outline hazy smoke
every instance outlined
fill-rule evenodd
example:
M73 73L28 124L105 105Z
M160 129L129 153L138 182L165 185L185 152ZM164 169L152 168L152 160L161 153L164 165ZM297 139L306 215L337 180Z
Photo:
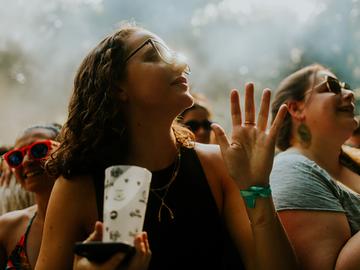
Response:
M74 73L84 55L104 36L113 30L121 20L135 20L145 27L161 36L174 48L183 52L189 57L192 70L191 80L194 90L205 93L210 99L215 112L215 119L229 129L228 104L227 98L229 90L234 87L241 88L246 81L254 81L258 90L264 87L275 89L281 78L300 66L314 62L319 62L329 66L343 79L358 87L360 80L360 39L359 18L360 6L358 1L312 0L293 1L285 0L264 1L260 0L191 0L175 1L159 0L155 1L137 0L50 0L0 0L0 83L1 129L0 144L11 144L19 132L29 125L41 122L62 122L66 119L68 101L71 90Z

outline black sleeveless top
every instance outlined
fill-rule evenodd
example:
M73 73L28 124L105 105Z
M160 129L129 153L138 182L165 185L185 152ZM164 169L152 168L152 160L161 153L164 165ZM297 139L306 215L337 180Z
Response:
M158 216L161 200L150 190L144 224L144 230L148 235L152 255L149 270L227 269L244 269L239 256L229 237L224 225L200 162L194 149L182 147L180 165L177 177L170 186L164 201L174 214L174 220L170 217L169 212L163 207L160 223ZM163 170L152 172L151 189L166 185L172 177L175 163ZM100 181L95 181L98 202L102 204L102 199ZM99 216L102 216L102 207L98 206Z

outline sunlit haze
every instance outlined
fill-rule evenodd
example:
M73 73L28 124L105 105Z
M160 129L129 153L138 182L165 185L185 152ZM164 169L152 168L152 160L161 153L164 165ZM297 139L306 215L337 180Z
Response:
M212 0L155 1L141 0L30 0L0 0L0 84L1 128L0 145L12 143L21 130L34 123L55 122L64 123L75 72L85 54L105 36L113 31L121 22L129 20L134 21L162 37L170 47L187 57L192 71L189 79L193 91L203 93L208 96L214 110L215 120L222 124L228 131L230 124L228 105L228 95L231 88L239 88L241 92L246 81L255 81L257 97L265 86L275 90L281 79L299 67L315 62L321 63L331 68L343 80L349 82L355 89L360 87L360 2L356 0L304 0L300 1L284 0Z

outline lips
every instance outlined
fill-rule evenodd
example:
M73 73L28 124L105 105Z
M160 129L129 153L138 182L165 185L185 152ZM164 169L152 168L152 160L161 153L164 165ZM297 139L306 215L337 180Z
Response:
M338 111L343 112L354 114L354 109L356 108L352 105L348 105L350 106L343 106L339 108L338 107Z
M172 81L171 85L186 85L186 86L188 85L188 81L186 77L184 76L180 76L178 77L173 81Z
M45 172L42 170L32 170L34 171L29 171L24 174L25 178L33 177L39 175L43 174Z

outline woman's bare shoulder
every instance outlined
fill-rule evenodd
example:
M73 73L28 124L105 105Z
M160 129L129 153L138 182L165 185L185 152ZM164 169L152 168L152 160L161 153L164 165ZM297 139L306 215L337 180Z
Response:
M36 212L36 205L20 210L12 211L4 214L0 216L0 241L3 246L8 246L8 242L13 242L19 240L21 235L23 234L29 221Z
M221 172L222 174L226 171L225 164L222 157L221 153L220 146L216 144L208 144L196 143L195 146L195 150L202 164L207 167L209 166L214 169Z
M28 220L35 214L36 210L36 205L34 205L27 208L19 210L12 211L4 214L0 216L0 230L5 226L13 226L24 220Z
M198 155L211 158L221 158L221 154L219 145L213 144L209 144L195 143L195 147L194 148Z
M62 196L60 197L65 198L68 196L76 196L80 198L80 197L85 196L87 192L94 189L93 180L92 176L90 175L77 175L79 176L74 176L70 178L67 178L63 176L61 176L57 179L53 188L52 194L51 197L55 197Z
M61 176L57 179L51 194L47 212L47 221L57 223L64 219L71 220L74 224L78 224L80 226L84 226L91 232L93 224L97 217L96 194L92 176L90 175L80 175L68 178Z

